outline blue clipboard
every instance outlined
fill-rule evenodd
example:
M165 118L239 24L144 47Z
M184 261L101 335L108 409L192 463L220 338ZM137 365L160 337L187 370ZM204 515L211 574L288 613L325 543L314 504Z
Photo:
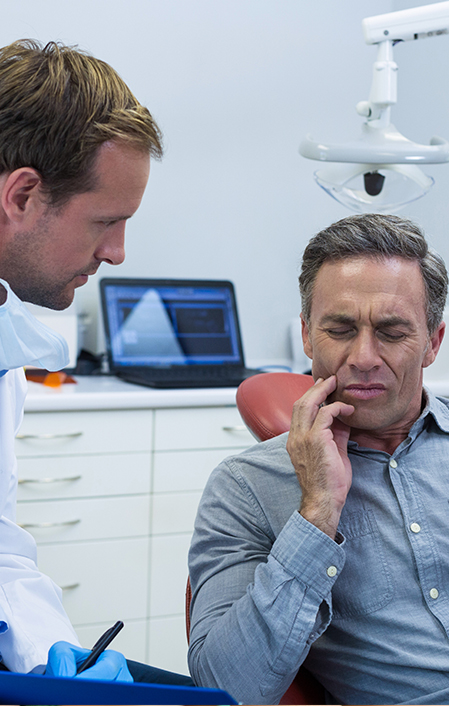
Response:
M109 704L107 705L124 704L128 705L137 704L170 704L185 705L196 704L225 705L238 703L226 692L221 690L196 687L189 687L153 684L113 682L108 681L10 673L1 671L0 676L0 704L35 705L39 704L52 705L73 704L84 705Z

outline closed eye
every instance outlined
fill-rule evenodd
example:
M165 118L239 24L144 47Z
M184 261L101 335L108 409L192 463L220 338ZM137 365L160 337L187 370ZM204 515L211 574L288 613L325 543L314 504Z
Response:
M405 337L406 339L406 334L403 332L397 331L399 332L380 330L378 330L377 333L378 336L392 342L403 340Z
M132 217L129 215L120 215L116 217L106 218L98 218L98 222L101 226L109 228L121 222L129 220Z
M356 333L355 329L351 328L345 328L340 328L326 329L326 333L330 336L336 338L340 338L351 337Z
M324 330L331 338L340 339L351 338L357 334L357 329L350 327L346 327L342 328L331 328ZM395 342L400 341L406 338L407 334L401 331L378 329L375 334L380 338L390 342Z

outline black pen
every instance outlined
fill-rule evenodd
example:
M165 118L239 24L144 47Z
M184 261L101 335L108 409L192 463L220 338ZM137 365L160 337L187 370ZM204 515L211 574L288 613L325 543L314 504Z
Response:
M100 655L107 647L120 631L124 627L124 623L121 621L117 621L114 626L108 629L97 641L92 648L91 652L83 663L77 668L77 675L94 665Z

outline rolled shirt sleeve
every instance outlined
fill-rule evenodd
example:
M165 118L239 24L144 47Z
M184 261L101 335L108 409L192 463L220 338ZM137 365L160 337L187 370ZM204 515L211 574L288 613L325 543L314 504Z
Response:
M227 689L236 700L246 703L277 703L294 678L311 645L323 632L330 622L332 610L331 589L345 562L344 538L334 541L305 520L299 513L300 489L288 466L286 475L280 464L281 458L285 469L285 449L278 446L275 454L271 445L229 459L218 467L211 477L200 504L189 559L190 574L193 592L189 660L190 669L196 684ZM264 464L273 470L271 474L264 473ZM277 508L275 517L270 515L271 508Z

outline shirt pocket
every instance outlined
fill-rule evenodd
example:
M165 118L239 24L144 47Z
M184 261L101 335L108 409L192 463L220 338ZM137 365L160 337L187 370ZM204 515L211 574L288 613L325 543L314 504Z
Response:
M350 617L361 616L375 611L386 606L393 598L393 585L386 561L381 539L372 509L349 514L340 521L339 530L346 539L345 548L346 558L345 565L332 590L333 620Z

